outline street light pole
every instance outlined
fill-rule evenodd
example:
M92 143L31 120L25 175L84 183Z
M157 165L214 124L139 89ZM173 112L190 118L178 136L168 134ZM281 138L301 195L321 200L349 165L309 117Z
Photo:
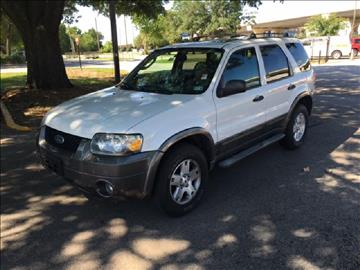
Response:
M82 71L82 66L80 52L80 38L78 37L76 37L75 40L77 47L78 51L78 55L80 68Z
M116 83L120 82L120 74L119 55L118 50L117 31L116 22L115 5L115 1L113 0L109 0L109 11L111 27L112 44L113 52L114 69L115 77L115 81Z
M97 24L97 20L95 16L95 23L96 35L97 39L98 53L100 51L100 47L99 34Z

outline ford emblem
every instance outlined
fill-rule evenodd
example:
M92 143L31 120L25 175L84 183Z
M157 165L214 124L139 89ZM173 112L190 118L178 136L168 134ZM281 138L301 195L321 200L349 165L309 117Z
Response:
M64 137L58 134L54 136L54 141L58 144L63 144L65 140L64 141Z

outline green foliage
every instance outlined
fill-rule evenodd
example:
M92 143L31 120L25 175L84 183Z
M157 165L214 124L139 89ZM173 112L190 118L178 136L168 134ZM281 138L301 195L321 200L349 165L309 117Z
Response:
M81 51L98 51L97 38L96 30L92 28L86 32L82 33L80 29L74 26L67 28L65 24L61 24L59 30L60 45L61 47L62 53L69 52L76 49L72 49L72 46L75 46L75 41L76 37L80 39L80 47ZM101 48L101 40L103 39L103 35L99 32L98 32L100 44ZM111 48L111 41L110 46Z
M7 41L9 45L9 52L10 56L14 51L19 51L23 50L23 43L20 35L16 27L10 20L6 14L1 10L1 14L0 18L1 22L0 25L0 41L1 53L3 54L7 54Z
M97 33L95 29L91 28L86 32L81 35L80 40L80 47L81 51L98 51L97 36L98 33L100 44L101 47L101 40L103 39L103 35L99 32Z
M252 6L257 6L262 3L258 0L217 0L219 1L206 0L200 1L192 0L186 1L175 1L173 7L164 14L161 14L156 17L148 17L141 15L137 15L133 16L133 21L140 31L139 35L135 40L135 45L137 48L142 47L147 51L149 47L159 47L167 44L181 41L180 33L189 33L191 36L195 34L202 35L218 35L222 33L231 34L235 34L238 27L243 19L250 20L250 15L243 15L242 10L245 4Z
M134 1L124 0L116 0L115 3L116 13L119 15L131 15L129 16L137 15L141 15L150 18L155 18L159 14L165 11L163 5L162 7L163 2L169 2L166 0L138 0ZM108 0L70 0L76 2L80 5L85 6L91 6L94 10L98 10L98 11L106 16L110 15L109 14L108 6Z
M345 25L345 19L337 16L336 14L332 14L327 18L320 15L312 17L305 25L306 29L310 32L312 36L326 36L337 35L339 30L344 29Z
M149 47L158 47L166 45L169 42L164 38L164 34L166 27L165 21L163 21L164 17L163 15L160 15L156 18L147 18L141 15L135 15L132 19L134 23L140 30L140 34L136 41L138 44L142 45L137 47L143 47L147 51Z
M108 53L112 52L112 43L111 41L107 41L102 47L101 50L102 53Z
M4 64L18 64L25 63L25 57L21 52L18 52L14 53L9 56L3 55L2 53L1 58L1 63Z
M64 24L60 24L59 31L59 36L61 52L63 53L71 51L71 43L69 35L67 34L67 30L65 25Z

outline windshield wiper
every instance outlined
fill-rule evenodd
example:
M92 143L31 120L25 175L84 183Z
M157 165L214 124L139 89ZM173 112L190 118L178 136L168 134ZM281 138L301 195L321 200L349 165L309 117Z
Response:
M151 93L156 93L170 95L175 94L171 91L167 90L156 90L145 88L140 88L139 91Z
M153 90L149 92L152 92L162 94L170 95L175 94L171 91L167 90Z
M129 84L126 82L121 82L118 86L123 89L126 90L135 90L134 87L133 87Z

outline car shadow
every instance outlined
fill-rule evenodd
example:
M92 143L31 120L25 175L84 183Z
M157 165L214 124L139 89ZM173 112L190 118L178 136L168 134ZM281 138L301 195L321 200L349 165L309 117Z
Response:
M157 269L163 267L178 269L187 267L197 269L302 269L311 268L358 269L360 262L358 255L359 246L360 196L359 178L360 116L358 75L352 66L338 67L316 67L318 76L314 110L306 143L296 151L288 151L275 144L245 159L228 169L215 168L211 173L207 193L201 205L191 213L181 218L169 218L157 210L149 200L137 201L88 200L78 191L59 177L44 169L37 161L33 134L12 132L2 126L1 149L1 263L3 269L20 268L50 269L61 268L97 268L106 267L120 269Z

